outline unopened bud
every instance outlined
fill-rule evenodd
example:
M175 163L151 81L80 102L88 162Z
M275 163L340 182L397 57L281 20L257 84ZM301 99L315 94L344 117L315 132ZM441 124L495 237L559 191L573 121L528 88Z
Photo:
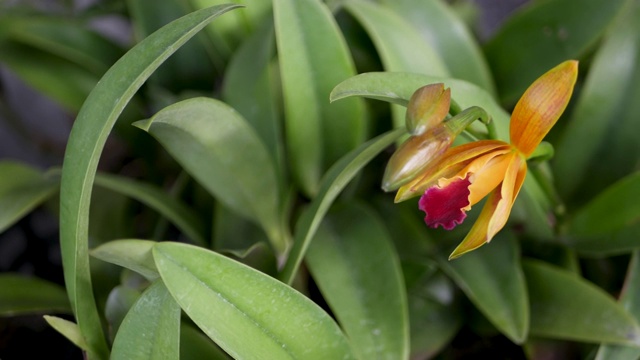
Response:
M409 101L406 114L406 126L409 132L413 135L420 135L439 125L449 112L451 97L449 88L445 89L443 83L437 83L424 86L415 91Z

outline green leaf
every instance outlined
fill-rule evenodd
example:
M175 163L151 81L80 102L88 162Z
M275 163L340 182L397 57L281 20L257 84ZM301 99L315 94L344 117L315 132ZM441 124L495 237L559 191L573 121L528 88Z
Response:
M578 211L570 223L569 231L571 235L578 237L590 237L602 235L627 227L640 223L640 203L636 200L640 198L640 172L636 172L620 180L605 190L593 199L586 205Z
M344 5L350 14L356 18L365 29L375 46L386 71L402 71L442 77L449 75L446 66L435 50L424 39L415 27L397 14L389 9L375 3L357 0L350 0ZM393 121L394 127L399 128L405 125L405 109L392 106Z
M161 63L177 49L209 22L219 15L236 7L234 6L222 6L193 13L173 22L142 41L123 56L105 75L86 100L74 124L68 142L62 171L61 188L60 236L66 285L69 297L80 329L89 346L90 358L104 359L108 358L108 351L95 304L90 277L88 247L88 218L92 187L99 158L107 138L119 115L137 90Z
M535 336L589 342L598 342L622 344L640 346L640 328L634 318L618 303L601 289L570 272L555 267L539 261L528 260L523 263L523 267L527 281L531 310L531 320L530 333Z
M113 341L126 315L141 295L142 292L127 286L119 285L114 287L110 293L105 304L104 316L107 321L110 339Z
M329 9L319 0L275 0L273 4L276 37L285 108L286 142L292 175L297 184L307 196L317 195L321 176L325 170L342 156L360 144L365 138L365 113L364 103L360 98L341 104L330 104L328 100L331 89L338 83L356 74L355 67L346 43Z
M201 246L206 246L207 242L204 235L205 231L205 225L200 219L197 213L181 201L169 195L159 188L151 184L125 178L121 176L99 173L95 179L95 185L111 190L130 197L139 201L157 211L169 220L195 243Z
M53 328L57 331L64 336L76 346L84 351L90 351L89 347L86 341L82 335L81 330L78 325L70 321L54 316L44 315L43 317L46 322Z
M568 59L575 59L584 55L589 48L595 44L618 13L626 0L615 0L603 2L599 0L584 0L577 3L572 0L549 0L532 2L511 17L485 47L485 52L495 78L502 102L511 104L515 102L535 79L556 65Z
M580 253L587 256L598 257L609 256L629 253L640 248L640 222L636 222L635 224L607 234L596 236L590 236L570 237L564 240L566 244Z
M218 100L206 98L192 98L172 105L160 111L150 119L134 124L155 137L172 156L205 188L227 206L242 215L259 223L267 234L275 248L281 252L285 250L288 244L280 224L280 193L274 164L265 146L251 126L232 108Z
M156 264L167 287L181 307L198 326L222 348L234 358L309 359L353 359L346 339L337 325L328 314L310 300L290 287L264 274L211 251L184 244L166 242L157 244L153 251Z
M329 169L323 179L320 190L310 205L305 211L296 225L294 243L279 278L284 282L290 284L293 280L307 249L328 209L339 194L361 169L376 156L400 137L405 132L404 128L388 132L368 141L346 155Z
M139 360L146 359L179 359L180 331L180 308L171 296L162 282L158 281L153 284L141 295L125 317L115 337L112 350L111 359Z
M482 88L492 95L496 92L492 77L488 65L478 44L473 35L466 25L450 7L447 2L439 0L379 0L387 7L392 9L401 16L404 22L408 22L416 29L423 39L435 49L443 61L452 77L470 82Z
M260 26L240 47L231 59L225 74L223 93L223 98L225 102L242 114L256 131L268 149L276 165L281 184L284 183L284 169L285 165L284 144L282 137L282 125L278 107L277 80L278 74L272 60L275 54L275 38L272 17L267 17Z
M439 264L443 271L451 277L473 303L494 326L515 343L520 344L526 340L529 327L529 307L525 279L521 267L517 239L507 231L502 231L493 239L491 243L473 252L453 261L439 260Z
M140 274L149 280L157 279L159 275L153 259L151 250L156 243L155 241L131 239L126 239L122 240L116 240L108 242L90 251L92 256L106 262L118 265L127 268Z
M629 313L634 316L637 321L640 320L640 251L635 251L632 255L622 292L619 301ZM629 347L613 345L601 345L596 356L596 360L633 360L640 358L640 348L636 347Z
M0 161L0 234L24 216L47 200L55 194L59 185L57 181L49 178L39 171L25 164L9 161Z
M510 117L492 97L489 93L475 85L462 80L425 75L416 73L394 72L373 72L358 75L342 82L335 87L330 96L330 100L334 101L353 96L359 96L386 101L406 107L411 96L419 87L433 83L444 83L445 87L451 87L451 96L463 109L473 106L479 106L487 111L494 121L499 139L509 141L509 125Z
M589 163L596 159L598 148L612 140L606 136L608 128L618 121L620 108L624 106L625 95L633 83L633 76L637 63L637 54L640 49L640 20L640 8L633 2L628 2L628 6L609 33L597 53L589 69L586 80L575 108L559 142L556 146L556 154L553 166L558 191L567 199L576 191L581 182L588 181L587 175Z
M46 312L56 312L69 313L71 310L65 289L59 285L34 277L27 277L16 274L4 273L0 275L0 303L0 316L10 316Z
M409 354L409 324L406 294L400 264L386 229L381 221L365 205L348 203L332 212L325 218L309 248L306 258L308 267L321 292L349 338L357 358L362 359L406 359Z
M215 360L227 360L232 359L204 334L200 331L190 326L182 324L180 330L180 360L198 360L202 359Z

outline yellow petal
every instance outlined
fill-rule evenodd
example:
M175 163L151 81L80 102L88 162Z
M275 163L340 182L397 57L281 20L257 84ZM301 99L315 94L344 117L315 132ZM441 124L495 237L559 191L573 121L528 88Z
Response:
M431 165L420 175L414 180L401 187L396 194L395 202L400 202L416 196L421 196L425 190L435 184L440 178L451 178L455 175L463 171L473 160L485 155L491 153L495 156L509 152L512 148L509 144L496 140L484 140L473 142L450 148L435 162ZM477 163L473 169L480 167L483 163ZM487 161L491 158L490 156Z
M512 114L510 125L510 142L526 156L531 154L560 117L569 102L577 78L578 62L573 59L562 63L549 71L536 80L525 92L516 105Z
M470 168L469 171L472 174L470 178L471 184L469 188L470 192L469 201L469 208L476 204L498 186L504 179L512 157L510 153L503 155L495 155L488 160L481 168L477 169Z
M507 154L509 164L501 186L493 191L487 200L478 218L470 231L465 238L450 255L449 259L453 259L474 250L491 241L497 232L503 228L507 221L512 207L516 197L523 183L526 172L526 162L524 158L515 153Z

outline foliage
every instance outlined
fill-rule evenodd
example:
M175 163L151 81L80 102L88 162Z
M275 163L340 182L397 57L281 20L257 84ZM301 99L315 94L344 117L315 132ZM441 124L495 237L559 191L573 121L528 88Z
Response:
M43 319L93 359L124 358L406 359L457 358L473 355L538 359L549 352L572 358L631 359L640 355L640 192L640 107L640 0L533 0L512 14L496 33L481 42L457 3L440 0L220 0L111 1L77 12L43 12L24 4L0 12L0 65L76 117L61 164L45 171L10 159L0 160L0 231L8 231L33 211L47 210L58 216L65 288L42 279L10 273L0 274L0 315L57 314ZM479 216L479 206L470 211L464 223L449 231L426 227L414 198L398 204L380 189L386 161L408 135L404 112L417 88L438 82L450 89L451 107L446 119L451 124L473 106L490 116L490 125L474 122L455 140L454 146L478 139L509 140L509 114L530 83L554 66L568 59L580 60L578 81L567 110L528 162L528 175L505 228L486 246L451 261L447 257ZM117 13L128 20L137 39L125 48L87 26L93 18ZM126 152L107 172L97 171L112 138L124 144ZM134 177L124 159L136 158ZM10 118L4 105L0 116Z

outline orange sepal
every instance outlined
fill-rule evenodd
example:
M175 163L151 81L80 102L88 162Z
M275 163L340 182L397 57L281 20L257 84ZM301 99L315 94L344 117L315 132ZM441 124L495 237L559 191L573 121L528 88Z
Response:
M522 153L527 157L531 154L554 125L565 109L570 99L577 78L578 62L574 60L564 62L550 70L535 81L525 92L516 105L511 116L510 129L510 135L511 143Z

